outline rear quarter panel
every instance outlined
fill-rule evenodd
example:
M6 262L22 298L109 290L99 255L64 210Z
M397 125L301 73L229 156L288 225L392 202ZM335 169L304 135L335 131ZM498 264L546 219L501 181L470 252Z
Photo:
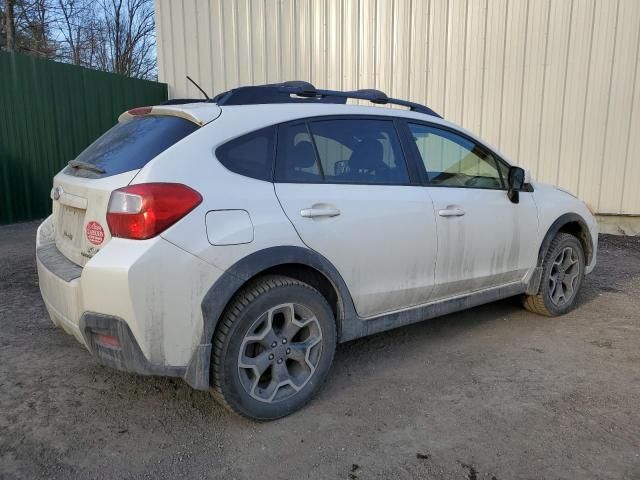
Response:
M215 157L216 148L228 140L265 126L265 120L241 115L237 112L223 112L220 118L203 127L157 157L143 168L133 180L132 184L150 182L175 182L185 184L199 192L203 198L203 202L185 217L161 234L163 238L224 271L242 258L256 251L274 246L289 245L304 247L293 227L281 209L272 183L246 177L227 170ZM206 215L209 211L242 210L248 212L253 229L253 241L232 245L212 245L207 235Z

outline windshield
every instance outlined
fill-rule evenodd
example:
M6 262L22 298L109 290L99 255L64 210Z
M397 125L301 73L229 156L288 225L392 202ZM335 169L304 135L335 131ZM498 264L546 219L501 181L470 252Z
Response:
M117 124L96 140L73 160L65 170L66 174L77 176L93 178L110 176L141 168L158 155L200 127L185 119L173 116L148 115L134 118Z

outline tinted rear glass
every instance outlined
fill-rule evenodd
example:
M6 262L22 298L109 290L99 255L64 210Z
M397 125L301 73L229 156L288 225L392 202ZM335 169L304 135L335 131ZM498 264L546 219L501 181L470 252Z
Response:
M308 129L306 124L284 125L279 128L275 180L279 182L335 183L404 185L410 183L405 161L393 121L387 120L359 119L317 120L310 123Z
M141 168L158 155L200 127L185 119L173 116L165 116L149 115L134 118L117 124L96 140L74 159L78 162L87 163L104 170L104 174L85 168L66 167L65 173L72 175L92 178L109 176Z
M216 156L221 163L227 168L233 172L256 179L271 181L273 165L274 146L275 134L275 127L271 126L248 134L232 140L221 146L216 151Z

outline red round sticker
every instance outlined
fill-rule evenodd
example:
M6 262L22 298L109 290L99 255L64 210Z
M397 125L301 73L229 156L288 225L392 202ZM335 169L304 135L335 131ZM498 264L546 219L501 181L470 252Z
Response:
M95 245L99 245L103 242L104 238L104 231L102 226L98 222L92 221L87 224L86 229L86 235L89 242Z

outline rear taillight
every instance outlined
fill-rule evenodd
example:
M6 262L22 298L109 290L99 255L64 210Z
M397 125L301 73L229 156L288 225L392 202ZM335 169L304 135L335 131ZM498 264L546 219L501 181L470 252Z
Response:
M128 186L112 192L107 213L107 221L111 235L115 237L134 239L147 239L157 235L178 221L202 202L202 197L198 192L182 184L170 183L147 183Z

